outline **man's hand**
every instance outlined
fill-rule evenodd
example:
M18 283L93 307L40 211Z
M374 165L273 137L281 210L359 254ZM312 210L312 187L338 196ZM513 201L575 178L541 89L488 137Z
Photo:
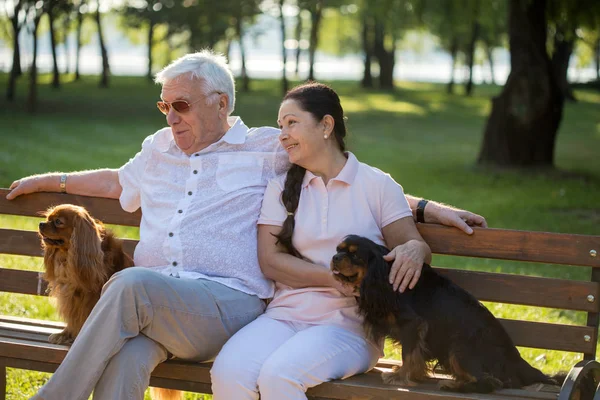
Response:
M424 218L426 223L435 223L443 225L456 227L468 234L472 234L473 232L472 226L487 228L487 223L484 217L465 210L458 209L431 201L425 206L424 213Z
M394 291L398 290L402 293L407 287L411 289L415 286L421 274L422 266L428 253L427 248L427 244L418 240L411 240L401 245L397 246L383 258L387 261L393 261L389 277L389 281L393 286Z
M41 191L41 184L40 180L44 177L40 176L29 176L13 182L10 186L11 191L7 194L6 199L11 200L21 195L27 194L35 192Z

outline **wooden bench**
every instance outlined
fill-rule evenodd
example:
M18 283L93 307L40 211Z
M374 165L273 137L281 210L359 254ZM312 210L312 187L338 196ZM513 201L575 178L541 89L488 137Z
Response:
M484 301L581 311L587 314L587 324L582 326L564 325L518 320L501 320L517 346L521 346L581 353L585 359L574 367L562 388L548 386L525 390L501 390L490 395L456 394L437 390L436 380L445 378L441 375L415 387L399 387L382 384L379 375L382 369L390 368L396 361L382 359L374 371L347 379L330 382L311 389L308 393L311 399L456 399L460 398L513 399L551 399L600 398L600 394L593 395L600 378L600 365L594 361L597 343L600 305L600 254L600 236L593 236L487 229L476 229L474 236L468 236L455 229L419 223L419 230L434 252L439 254L560 264L592 267L589 280L581 281L439 268L443 273ZM0 399L5 399L7 367L48 372L55 372L69 348L47 343L47 336L61 328L61 323L27 319L13 316L0 316ZM11 215L34 216L51 205L70 203L85 206L96 217L109 224L138 227L141 213L124 213L116 200L49 193L40 193L21 197L11 202L5 200L6 190L0 189L0 214ZM209 364L194 363L172 360L158 366L152 374L151 385L200 393L211 393ZM0 268L0 291L39 296L45 296L46 285L39 272ZM40 256L41 252L37 232L0 227L0 253L15 255ZM593 392L586 394L577 393L583 380L593 383ZM126 250L132 253L137 240L125 240Z

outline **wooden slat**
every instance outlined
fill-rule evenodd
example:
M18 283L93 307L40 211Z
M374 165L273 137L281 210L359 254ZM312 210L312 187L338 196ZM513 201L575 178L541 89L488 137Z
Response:
M437 387L437 380L431 380L427 383L422 383L414 387L402 387L384 384L381 379L378 371L372 371L366 374L359 375L343 380L337 380L309 389L306 394L313 399L340 399L381 400L385 399L404 400L425 400L429 399L444 400L467 399L484 399L493 400L508 399L512 400L521 399L556 399L556 393L534 392L523 390L502 390L489 394L484 395L472 393L455 393L440 391Z
M588 352L592 349L597 338L597 329L586 326L575 326L516 320L499 319L502 324L517 346L577 352L583 353ZM586 335L590 337L590 341L585 340Z
M32 231L25 231L13 229L6 229L0 228L0 253L27 256L35 256L39 257L43 255L40 244L40 240L36 232Z
M65 323L62 322L43 320L26 318L22 317L11 316L5 315L0 315L0 322L31 326L37 326L45 328L59 329L63 329L65 327Z
M46 337L54 333L60 332L63 329L51 328L43 326L25 325L6 322L0 322L0 330L4 332L14 332L15 337L18 337L18 334L22 333L25 334L30 334L35 333Z
M535 262L585 266L600 267L600 236L535 232L485 228L474 228L474 235L468 235L456 229L433 224L417 224L419 231L434 253L453 255ZM590 254L590 250L595 250L599 254L594 258Z
M445 400L470 399L509 400L556 399L555 393L529 391L512 389L499 391L489 395L484 395L442 392L436 389L436 380L410 388L387 385L382 382L378 371L374 371L356 376L343 380L337 380L323 384L308 390L307 394L310 399L319 400L347 399L381 400L385 399L396 400L424 400L428 399ZM150 383L175 389L196 391L202 393L211 393L209 372L210 364L187 363L178 361L169 361L160 365L153 371ZM54 372L58 366L57 359L64 358L67 349L49 349L50 359L43 361L39 359L6 357L2 350L5 343L0 339L0 351L2 362L11 367L48 372ZM172 374L178 375L184 372L186 381L168 378ZM19 343L19 347L24 345Z
M42 343L47 342L49 335L33 332L20 332L9 329L4 329L0 328L0 338L11 339L21 339L33 341Z
M447 277L482 301L486 301L573 310L595 312L600 311L600 283L594 282L578 281L507 274L469 271L439 268L435 268L438 272ZM588 300L589 295L593 296L593 301Z
M42 278L42 273L33 271L16 270L0 268L0 291L5 292L39 295L46 295L47 283Z
M0 253L27 256L43 256L38 234L34 231L27 231L12 229L4 229L0 228ZM133 255L136 245L137 247L138 240L130 239L122 239L124 249L129 255Z
M128 213L122 210L118 200L56 193L35 193L22 196L10 201L6 200L5 196L8 194L9 190L5 189L0 189L0 214L18 215L27 216L39 216L39 212L47 209L48 207L67 203L83 206L96 218L103 221L105 223L132 226L139 226L141 215L140 209L134 213Z

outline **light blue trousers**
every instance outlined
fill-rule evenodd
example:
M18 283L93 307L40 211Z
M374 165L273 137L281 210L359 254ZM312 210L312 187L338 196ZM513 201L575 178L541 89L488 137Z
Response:
M266 304L258 298L211 281L173 278L141 267L134 267L115 274L104 287L102 295L72 346L60 367L32 400L87 400L93 389L95 400L106 400L127 399L142 400L152 371L159 363L167 359L169 353L178 358L197 361L212 361L225 342L236 332L263 312Z

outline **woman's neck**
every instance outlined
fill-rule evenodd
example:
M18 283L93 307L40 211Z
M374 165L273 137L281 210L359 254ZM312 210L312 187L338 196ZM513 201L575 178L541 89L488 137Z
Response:
M312 168L306 168L310 171L315 175L321 177L325 185L332 179L339 175L339 174L345 165L347 160L346 155L337 149L332 152L327 154L320 159Z

